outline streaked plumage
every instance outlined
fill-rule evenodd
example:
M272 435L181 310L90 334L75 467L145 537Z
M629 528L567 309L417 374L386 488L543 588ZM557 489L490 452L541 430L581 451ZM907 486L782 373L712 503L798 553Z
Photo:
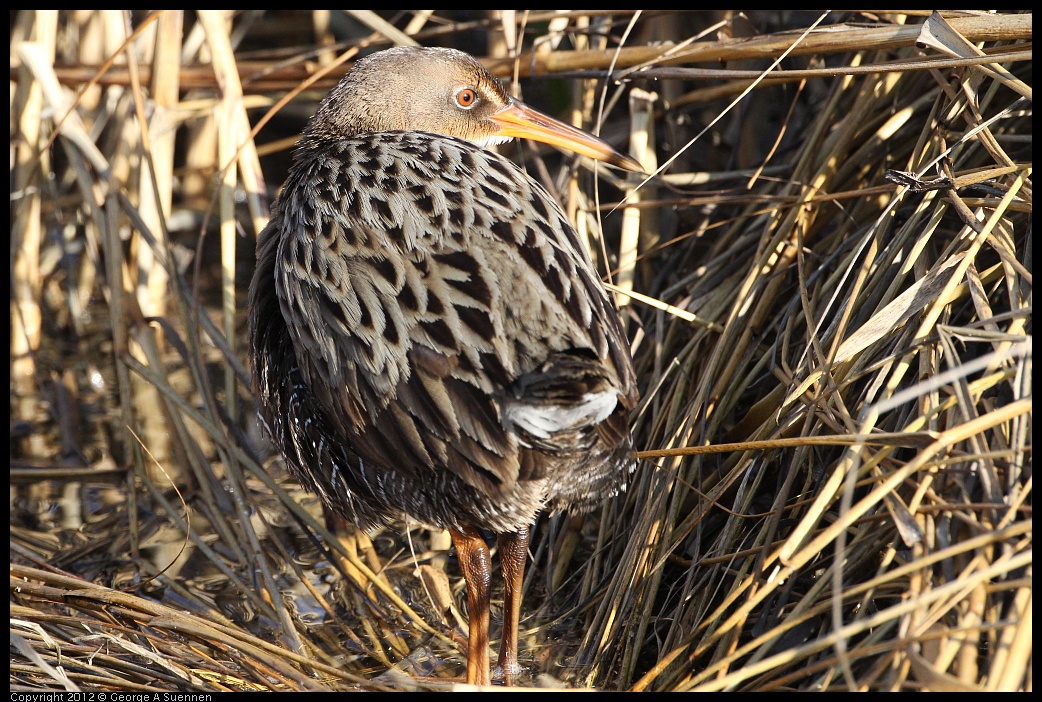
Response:
M593 269L583 245L554 200L518 166L483 147L516 135L539 138L633 170L638 165L593 137L553 121L516 101L471 57L453 50L398 48L361 59L321 105L305 131L271 221L258 238L258 262L249 293L250 343L262 417L276 446L300 481L335 511L362 526L407 517L452 531L469 589L472 621L468 681L487 682L487 593L476 592L473 580L482 578L479 529L494 530L522 573L528 528L541 510L588 510L622 487L633 464L628 418L638 396L627 343L613 305ZM512 630L507 622L500 662L508 679L516 672L516 610ZM520 575L514 572L518 593L508 592L508 604L519 609ZM474 609L484 606L485 632L476 630Z

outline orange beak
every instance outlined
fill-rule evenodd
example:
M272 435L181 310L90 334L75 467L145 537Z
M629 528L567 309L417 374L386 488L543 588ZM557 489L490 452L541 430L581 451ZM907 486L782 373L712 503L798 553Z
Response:
M491 118L500 128L496 136L524 138L550 144L634 172L643 173L643 168L636 160L620 152L600 138L551 117L530 107L523 102L512 100L507 106Z

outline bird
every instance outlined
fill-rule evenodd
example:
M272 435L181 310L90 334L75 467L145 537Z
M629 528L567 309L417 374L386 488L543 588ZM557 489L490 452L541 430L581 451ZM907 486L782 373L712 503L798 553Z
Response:
M596 136L555 119L508 94L496 78L471 55L444 47L395 47L361 57L325 97L301 134L286 181L273 203L271 220L257 237L257 260L248 295L249 351L261 422L295 478L332 512L364 528L406 520L450 532L468 593L467 683L490 685L489 629L491 558L483 533L496 534L504 582L504 610L497 676L510 685L521 673L517 645L523 577L532 525L541 512L587 512L624 488L636 464L629 418L640 399L629 345L616 308L595 271L588 252L556 200L525 171L490 147L519 137L544 142L629 171L642 172L639 163Z

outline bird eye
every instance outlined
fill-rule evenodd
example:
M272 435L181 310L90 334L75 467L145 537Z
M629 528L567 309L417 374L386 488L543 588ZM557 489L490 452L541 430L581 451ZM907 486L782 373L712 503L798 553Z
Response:
M457 105L462 108L467 109L472 108L477 101L477 96L476 91L470 88L463 88L455 96Z

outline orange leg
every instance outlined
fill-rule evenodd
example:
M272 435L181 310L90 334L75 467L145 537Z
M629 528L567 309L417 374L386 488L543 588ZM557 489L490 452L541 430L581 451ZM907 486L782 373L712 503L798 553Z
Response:
M489 631L490 587L491 570L489 550L482 537L474 529L468 529L463 533L452 530L450 532L467 586L469 628L468 639L467 682L476 685L490 685Z
M530 532L527 526L514 533L506 533L498 535L501 565L505 583L505 603L501 645L498 666L502 670L505 684L510 685L521 670L518 664L518 635L524 571L526 563Z

